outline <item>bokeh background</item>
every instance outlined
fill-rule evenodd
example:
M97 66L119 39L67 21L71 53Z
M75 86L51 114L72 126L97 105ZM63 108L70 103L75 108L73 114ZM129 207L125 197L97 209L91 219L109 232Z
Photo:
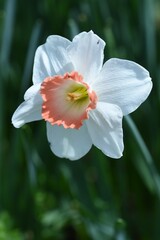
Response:
M43 0L0 0L0 240L109 240L160 240L160 235L160 90L160 0ZM71 161L55 157L50 150L46 135L45 123L41 121L27 124L20 129L15 129L11 124L11 117L16 108L23 100L23 94L32 83L32 70L35 51L38 46L44 43L48 35L58 34L70 39L81 31L87 31L92 30L106 41L105 60L114 57L124 58L135 61L149 70L153 81L154 87L148 99L138 110L123 120L125 149L123 157L119 160L110 159L94 147L85 157L78 161Z

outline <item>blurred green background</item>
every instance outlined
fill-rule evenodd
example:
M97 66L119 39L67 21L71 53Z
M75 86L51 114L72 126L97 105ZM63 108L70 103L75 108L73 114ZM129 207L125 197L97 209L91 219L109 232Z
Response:
M160 90L160 0L154 0L58 0L0 0L0 240L93 240L124 240L128 239L139 240L160 240L160 234ZM32 83L32 70L35 51L38 45L43 44L48 35L58 34L70 39L79 32L92 30L106 41L105 60L112 57L124 58L135 61L149 70L152 78L154 86L150 96L142 106L123 121L125 149L123 157L119 160L114 160L106 157L98 149L94 148L82 159L78 161L72 161L56 158L52 153L47 142L45 125L43 121L27 124L20 129L15 129L11 124L11 117L18 105L22 102L24 92Z

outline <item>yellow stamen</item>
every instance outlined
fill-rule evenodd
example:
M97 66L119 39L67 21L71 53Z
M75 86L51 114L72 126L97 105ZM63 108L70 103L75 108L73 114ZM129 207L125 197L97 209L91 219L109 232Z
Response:
M77 87L77 89L71 92L67 93L67 100L71 101L75 101L85 99L83 98L88 98L88 94L87 89L85 86L79 86L81 87Z

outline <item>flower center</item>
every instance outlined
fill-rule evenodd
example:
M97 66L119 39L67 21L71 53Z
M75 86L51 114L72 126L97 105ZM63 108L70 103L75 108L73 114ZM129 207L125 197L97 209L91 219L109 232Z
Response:
M67 73L63 75L59 75L52 77L48 77L42 82L40 92L42 96L43 100L42 109L42 117L53 125L55 124L62 125L66 128L74 128L79 129L82 125L84 120L88 118L88 112L96 107L97 97L94 91L91 90L87 84L83 81L83 77L77 72L70 72L72 73Z
M87 88L84 86L79 86L81 87L77 87L77 89L72 92L69 92L67 95L67 100L72 101L83 100L89 97L88 95Z

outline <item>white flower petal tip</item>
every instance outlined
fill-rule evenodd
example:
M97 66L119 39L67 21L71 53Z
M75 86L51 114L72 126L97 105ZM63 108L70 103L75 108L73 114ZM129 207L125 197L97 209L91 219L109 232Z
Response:
M70 160L78 160L84 156L88 153L92 146L92 142L85 124L78 130L72 129L66 129L62 126L53 125L55 126L53 126L49 123L47 123L47 136L48 140L50 143L50 147L53 153L57 156L61 158L66 158Z
M14 127L19 128L25 124L33 121L37 121L42 119L41 112L41 104L43 103L34 103L31 101L25 101L17 108L12 117L12 125L13 123Z
M113 58L105 63L99 75L98 81L95 82L93 87L96 91L98 97L100 101L114 104L118 105L121 109L124 116L134 111L146 100L150 93L152 88L152 82L148 71L137 63L131 61Z
M107 156L113 158L117 158L115 159L122 157L124 148L123 139L122 121L122 117L123 117L121 109L116 105L106 103L102 103L100 101L97 105L97 108L90 113L90 117L88 123L87 121L87 125L93 144L98 148Z
M39 92L40 85L38 84L39 85L34 85L27 90L24 96L25 101L17 108L12 117L12 120L11 120L14 127L19 128L25 124L26 123L34 121L41 120L42 119L41 110L42 102L42 98Z
M103 65L104 53L105 42L99 37L91 31L89 32L83 32L74 37L72 42L73 43L68 46L67 50L70 57L76 70L83 76L86 82L90 84L91 82L95 80L96 77L99 73Z
M49 36L45 44L37 48L35 55L33 70L33 86L27 90L24 96L24 101L17 109L13 115L12 119L12 123L17 129L26 123L42 119L47 122L47 136L52 152L57 156L61 158L67 158L71 160L78 160L87 154L93 144L107 156L116 159L122 157L124 148L123 140L122 117L137 109L146 99L150 93L152 88L152 82L148 71L138 64L131 61L113 58L103 64L105 42L92 31L88 32L83 32L74 37L72 41L59 36Z

